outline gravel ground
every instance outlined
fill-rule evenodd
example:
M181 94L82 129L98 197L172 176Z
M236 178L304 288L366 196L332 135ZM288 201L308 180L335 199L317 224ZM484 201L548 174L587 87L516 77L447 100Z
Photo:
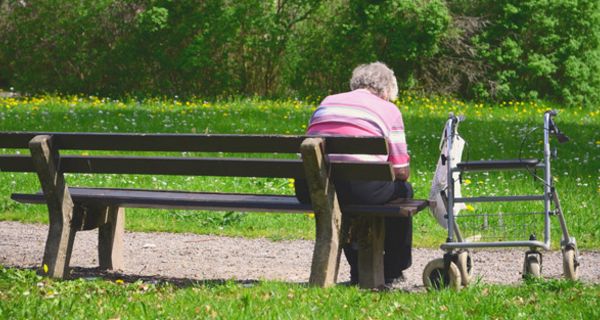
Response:
M274 280L289 282L306 283L309 277L313 241L272 241L265 239L251 239L189 234L125 232L125 269L117 272L105 273L97 271L97 231L85 231L77 233L70 265L73 267L73 277L92 277L99 276L132 280L185 282L196 281L221 281L225 279L234 279L239 281ZM8 267L35 268L41 263L48 227L44 225L13 222L0 222L0 264ZM525 249L482 249L472 252L475 280L485 283L518 284L521 280L521 273ZM413 266L405 271L407 280L395 288L411 291L423 290L421 277L424 267L430 260L442 257L443 251L434 249L415 249L413 253ZM584 283L600 283L600 251L581 251L579 274ZM560 252L552 251L543 254L543 274L545 278L560 278L562 274L562 256ZM349 281L349 267L342 257L338 282Z

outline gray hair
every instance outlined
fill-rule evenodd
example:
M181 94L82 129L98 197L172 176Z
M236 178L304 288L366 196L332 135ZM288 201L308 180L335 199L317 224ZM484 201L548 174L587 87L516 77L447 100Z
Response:
M360 65L353 70L352 77L350 81L350 86L351 90L362 89L366 89L383 99L388 100L396 100L398 93L398 88L397 81L394 75L394 72L383 63L379 62L375 62L373 63Z

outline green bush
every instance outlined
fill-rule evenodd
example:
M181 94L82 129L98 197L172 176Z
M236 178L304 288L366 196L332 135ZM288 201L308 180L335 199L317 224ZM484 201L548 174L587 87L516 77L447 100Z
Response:
M395 70L401 85L408 89L414 86L420 63L425 59L433 56L439 51L441 40L448 31L450 19L449 13L442 0L424 2L408 0L378 1L352 0L322 7L317 18L307 21L300 30L296 42L290 45L292 71L289 75L292 87L305 95L310 94L322 95L332 91L347 90L351 70L358 64L378 60L384 61Z
M486 17L487 25L474 39L480 57L485 63L488 69L487 77L478 82L473 93L483 98L514 99L540 98L556 100L570 104L597 103L600 99L600 2L596 0L583 0L579 1L567 0L487 0L474 2L476 4L465 10L465 14Z
M0 57L4 60L1 64L2 74L7 75L10 82L21 90L34 91L47 89L71 92L88 92L93 89L93 85L100 81L104 75L100 72L105 60L109 58L105 49L111 45L113 30L103 30L97 27L107 21L105 12L110 10L110 1L67 1L47 0L49 1L35 1L35 5L31 5L27 2L10 1L8 6L4 6L0 31L1 51Z
M31 93L44 92L79 93L115 96L129 95L212 96L235 95L287 96L318 96L346 89L351 70L358 64L378 60L385 62L396 71L402 89L432 94L456 95L465 98L505 100L542 98L571 105L600 103L600 2L596 0L459 0L455 1L371 0L288 0L270 1L252 0L235 2L223 0L89 0L73 1L41 0L19 1L0 1L0 85Z
M33 0L25 2L13 1L1 6L0 30L0 78L4 77L19 90L30 92L55 91L66 93L90 93L104 95L159 95L163 94L176 95L271 94L281 85L278 76L286 44L295 24L309 16L319 1L309 0L294 0L278 3L253 0L230 4L223 0L193 1L148 0L144 1L103 1L85 0L73 2Z
M107 88L108 94L117 94L128 93L136 95L189 95L194 93L208 95L219 95L231 84L226 61L228 49L227 44L234 37L233 20L232 14L226 10L222 0L194 1L180 1L158 0L149 2L135 12L128 32L123 35L113 53L115 65L111 69L115 70L113 88Z

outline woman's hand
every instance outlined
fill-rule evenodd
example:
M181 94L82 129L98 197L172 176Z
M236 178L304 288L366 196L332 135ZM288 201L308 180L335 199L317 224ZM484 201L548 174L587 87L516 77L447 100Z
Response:
M410 175L410 168L407 166L408 167L394 168L394 172L395 178L396 180L407 181Z

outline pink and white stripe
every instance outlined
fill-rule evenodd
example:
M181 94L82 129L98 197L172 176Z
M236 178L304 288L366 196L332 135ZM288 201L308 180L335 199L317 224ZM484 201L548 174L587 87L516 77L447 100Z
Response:
M364 89L360 89L352 91L326 97L313 114L307 130L307 134L316 134L355 136L382 136L388 138L388 156L356 155L331 155L331 159L346 160L371 161L389 161L397 168L409 166L410 157L408 152L402 116L397 107L393 104L380 98Z

